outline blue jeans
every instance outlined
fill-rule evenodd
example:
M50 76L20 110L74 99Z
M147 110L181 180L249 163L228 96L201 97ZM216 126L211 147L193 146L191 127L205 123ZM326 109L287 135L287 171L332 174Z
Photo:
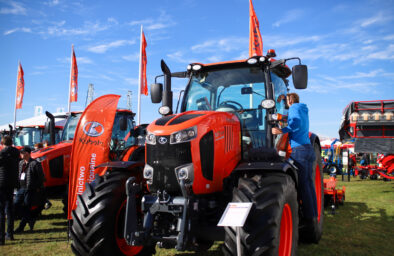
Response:
M32 191L22 188L18 190L16 194L14 203L16 212L20 217L21 215L21 221L19 227L20 227L24 228L27 223L29 223L34 220L31 215L31 208L33 201L33 200L35 193L36 192Z
M295 163L298 168L298 179L299 183L298 188L299 197L302 201L302 211L304 218L311 219L317 217L317 203L315 190L313 176L312 178L313 170L313 163L315 159L315 154L314 149L311 144L306 144L293 148L292 151L291 157L295 162Z

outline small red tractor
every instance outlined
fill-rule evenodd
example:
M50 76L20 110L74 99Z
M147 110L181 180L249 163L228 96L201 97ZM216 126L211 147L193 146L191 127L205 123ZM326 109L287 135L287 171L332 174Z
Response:
M44 185L48 192L49 196L62 197L64 206L63 210L67 213L68 203L68 189L70 166L70 158L75 130L82 114L82 112L72 112L68 114L67 120L59 143L50 143L50 146L41 149L36 151L32 152L32 157L41 162L46 181L45 181ZM128 110L122 110L118 109L115 120L115 128L113 131L113 136L116 137L128 132L134 125L134 113ZM51 114L47 112L47 115L50 121L46 125L46 130L50 137L49 141L54 141L55 130L54 123L55 118ZM121 121L123 125L119 125Z
M320 142L316 135L310 133L310 141L314 148L316 157L313 174L318 208L318 218L311 231L305 228L301 211L302 205L297 193L297 166L276 146L284 144L281 136L273 136L270 128L286 124L279 118L287 114L284 99L289 87L287 77L292 74L295 89L307 88L307 67L301 63L290 70L286 65L287 61L300 58L273 60L274 51L270 51L266 56L258 56L243 60L209 64L193 63L188 66L187 71L172 73L163 60L161 64L165 84L156 83L151 86L151 98L153 103L163 102L158 112L163 116L146 127L145 162L114 162L106 164L107 172L102 176L97 175L94 182L86 185L86 190L78 198L77 208L72 212L73 220L71 231L73 253L77 255L154 255L156 243L163 248L175 248L180 251L187 250L208 250L215 241L224 241L223 248L224 255L236 255L239 248L242 255L296 255L300 230L300 240L317 243L321 239L324 216L323 178ZM238 249L236 229L231 227L221 227L217 225L229 202L253 203L244 226L240 230L241 244ZM173 114L171 80L176 77L189 79L180 106L180 113Z

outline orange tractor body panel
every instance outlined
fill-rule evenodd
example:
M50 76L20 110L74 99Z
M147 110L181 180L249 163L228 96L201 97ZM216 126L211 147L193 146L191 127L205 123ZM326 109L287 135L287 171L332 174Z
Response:
M147 127L147 131L154 131L156 136L169 136L178 131L195 126L197 127L198 135L195 139L191 141L191 149L192 161L194 168L194 181L192 187L194 194L205 194L222 191L223 187L223 179L229 176L241 159L240 130L240 125L237 117L233 114L224 112L206 111L189 111L176 115L170 119L164 126L158 125L154 122ZM215 147L213 169L214 170L212 179L207 179L203 174L200 156L200 147L199 143L202 137L211 131L213 132L214 146ZM197 115L199 116L178 124L171 124L179 122L176 120L181 118L188 115ZM221 152L221 154L216 153Z

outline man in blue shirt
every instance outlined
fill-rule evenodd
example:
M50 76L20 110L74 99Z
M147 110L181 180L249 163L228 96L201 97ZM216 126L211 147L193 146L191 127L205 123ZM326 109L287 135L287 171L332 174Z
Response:
M275 134L289 133L290 144L292 151L291 156L299 170L298 175L299 185L298 192L302 201L302 210L303 216L308 224L311 224L317 220L317 210L316 195L314 185L314 181L312 176L313 170L313 163L315 159L315 155L313 147L310 143L309 134L309 124L308 109L306 105L307 104L299 103L299 96L295 93L289 93L286 98L289 107L288 122L288 126L282 129L276 128L272 128L272 133Z

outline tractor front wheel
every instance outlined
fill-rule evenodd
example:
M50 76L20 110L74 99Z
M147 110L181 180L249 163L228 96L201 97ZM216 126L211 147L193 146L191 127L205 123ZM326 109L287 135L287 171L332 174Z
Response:
M253 205L245 224L240 230L242 255L281 255L288 256L296 254L298 239L298 212L297 193L294 182L290 176L282 173L276 173L265 175L256 175L250 178L239 178L238 187L233 190L233 202L252 202ZM230 227L225 227L225 241L223 247L223 252L227 255L237 255L236 234L236 230Z
M155 254L155 250L154 246L128 246L123 236L125 215L126 195L125 184L130 175L127 171L111 171L102 176L96 176L95 185L91 184L86 184L86 189L83 194L78 196L77 208L72 213L73 222L71 230L72 243L71 247L74 253L81 256L88 255L125 255L129 256L134 255L142 256Z

